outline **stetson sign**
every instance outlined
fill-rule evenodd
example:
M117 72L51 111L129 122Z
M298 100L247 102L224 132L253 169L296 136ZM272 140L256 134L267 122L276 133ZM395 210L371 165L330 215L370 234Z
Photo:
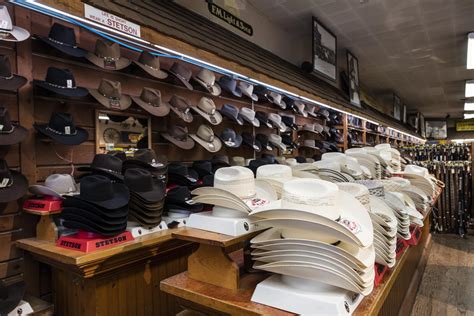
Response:
M250 36L254 35L253 34L253 30L252 26L235 16L223 8L213 3L212 0L208 0L208 9L211 14L217 17L226 22L230 25L236 28Z

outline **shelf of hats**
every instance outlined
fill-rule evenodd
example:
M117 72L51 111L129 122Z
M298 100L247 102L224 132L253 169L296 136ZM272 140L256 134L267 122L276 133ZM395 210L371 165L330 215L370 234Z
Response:
M0 92L4 100L0 111L0 172L4 175L0 187L0 264L0 280L38 278L24 269L20 247L32 258L51 267L50 274L66 268L68 279L79 273L85 279L146 259L169 258L166 264L175 267L157 275L157 282L186 270L191 244L172 236L191 228L202 232L204 240L209 232L248 241L250 248L245 250L248 270L270 276L258 284L249 300L256 306L262 305L295 313L307 313L309 306L320 306L329 312L352 313L364 298L375 290L382 272L396 268L400 252L417 243L414 232L424 226L439 185L425 170L408 165L397 149L399 145L417 143L423 140L362 117L285 93L277 89L171 53L143 48L138 41L127 39L70 18L65 20L53 12L37 12L24 4L0 6L0 20L8 25L5 37L0 38ZM64 298L54 297L60 312L71 306L74 293ZM33 290L29 287L28 292L47 295L52 289ZM356 297L346 309L345 297L354 293Z

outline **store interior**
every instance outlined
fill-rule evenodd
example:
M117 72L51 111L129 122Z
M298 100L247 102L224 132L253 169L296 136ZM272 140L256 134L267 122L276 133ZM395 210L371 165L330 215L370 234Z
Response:
M422 315L465 315L474 312L473 261L472 155L474 136L474 29L471 18L474 6L470 1L345 1L182 0L166 1L60 1L41 0L0 2L0 188L0 315Z

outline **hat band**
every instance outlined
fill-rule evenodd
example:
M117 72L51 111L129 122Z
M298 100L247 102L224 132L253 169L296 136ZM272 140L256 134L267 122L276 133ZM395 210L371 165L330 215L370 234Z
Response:
M198 79L203 83L204 83L205 87L209 88L207 89L212 89L215 84L215 80L212 82L208 82L200 77L198 76L195 77Z
M160 71L160 68L157 68L144 63L142 63L145 67L149 68L155 71Z
M12 73L10 76L0 76L0 78L2 78L8 80L12 79L14 76Z
M48 37L49 40L55 43L65 46L73 48L77 48L77 46L75 45L73 45L59 41L50 37Z
M1 182L0 183L0 189L7 188L7 187L11 187L13 184L13 179L11 178L3 178Z
M15 128L15 127L12 123L12 125L11 129L6 131L2 130L0 130L0 134L10 134L14 132Z
M174 75L183 81L188 82L188 80L183 76L177 73L172 72Z
M286 203L316 207L327 207L334 208L336 205L336 195L330 194L332 195L327 195L315 198L307 196L301 196L292 194L285 190L282 193L282 208L285 201Z
M56 130L48 126L47 125L46 130L47 130L59 135L62 135L73 136L77 134L77 130L74 131L74 133L66 134L62 132Z
M108 56L103 56L99 54L96 54L98 57L103 59L107 62L117 61L121 59L120 58L116 58Z
M65 89L75 89L78 87L76 86L71 87L63 86L59 85L48 82L45 81L44 83L48 85L56 88Z

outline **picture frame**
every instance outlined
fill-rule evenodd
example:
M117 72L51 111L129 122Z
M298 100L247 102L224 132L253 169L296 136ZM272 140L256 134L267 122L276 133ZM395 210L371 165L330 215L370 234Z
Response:
M359 74L358 59L348 50L346 50L347 68L348 75L349 91L350 103L355 106L361 107L360 94Z
M313 16L312 19L312 63L313 73L337 83L337 37L327 28Z
M407 121L408 125L414 128L417 133L419 132L419 122L418 124L419 118L419 113L417 112L413 113L408 113L407 116Z
M432 139L438 140L447 139L447 120L437 119L430 120L432 119L425 121L426 129L426 137Z
M400 97L396 94L394 92L393 97L393 116L395 119L400 121L401 119L401 101Z

